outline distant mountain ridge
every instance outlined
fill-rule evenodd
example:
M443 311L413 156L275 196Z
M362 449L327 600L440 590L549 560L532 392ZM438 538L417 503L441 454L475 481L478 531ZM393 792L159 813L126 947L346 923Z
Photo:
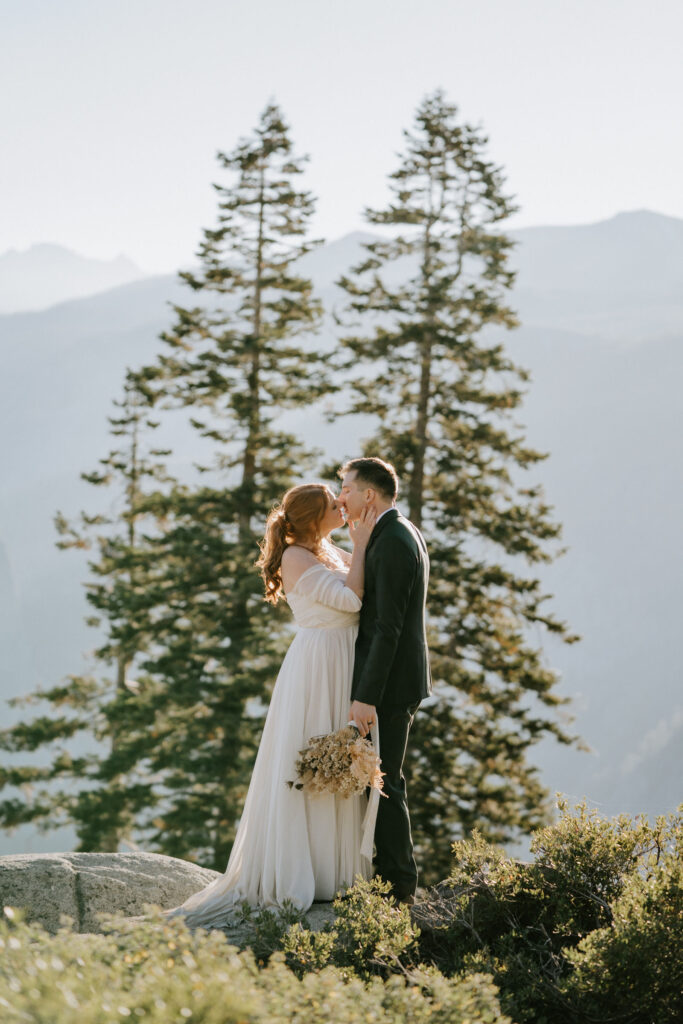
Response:
M23 251L11 249L0 255L0 313L12 313L43 309L62 301L94 294L147 276L123 253L110 261L85 257L59 244L39 243Z
M643 209L618 213L611 218L587 224L534 226L516 229L500 228L518 242L510 262L517 271L516 290L526 315L529 293L552 294L554 300L575 303L576 292L584 294L581 306L590 308L595 299L631 300L635 286L639 299L648 298L653 302L680 302L683 291L683 219ZM11 249L0 255L0 314L43 310L65 301L90 296L136 281L168 276L146 274L123 254L110 261L85 257L64 246L41 242L24 251ZM362 254L361 244L383 237L375 232L359 230L331 240L301 259L302 272L313 266L319 289L331 286L345 263L345 254Z
M523 243L516 252L513 261L518 270L517 287L547 290L626 293L637 278L639 294L680 296L683 286L683 219L644 210L617 213L609 219L584 225L531 227L505 232Z

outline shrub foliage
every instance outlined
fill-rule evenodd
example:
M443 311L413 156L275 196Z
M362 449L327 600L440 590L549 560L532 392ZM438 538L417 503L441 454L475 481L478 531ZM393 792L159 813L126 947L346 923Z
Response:
M166 921L156 916L143 923L122 920L112 921L113 931L103 935L75 935L67 926L53 936L13 915L0 924L0 1011L3 1022L58 1022L62 1024L109 1024L113 1021L138 1020L159 1024L188 1021L194 1024L249 1024L253 1022L313 1024L354 1024L360 1020L418 1024L475 1021L491 1024L512 1024L501 1012L492 979L475 975L454 982L432 967L420 967L403 976L393 973L385 980L378 976L360 977L350 968L343 970L331 963L313 971L294 972L286 963L287 954L277 950L262 967L252 952L229 945L222 932L189 931L181 919ZM351 960L356 948L352 939Z
M534 834L531 863L516 861L478 836L453 844L454 861L450 876L410 910L396 904L386 883L360 879L333 902L337 918L318 932L308 929L305 915L291 905L278 912L242 908L243 949L230 944L223 932L189 931L181 919L166 920L154 912L144 921L109 918L105 935L74 935L68 923L53 937L8 907L0 924L0 1019L66 1024L103 1024L128 1018L163 1024L186 1021L219 1024L259 1021L344 1024L359 1021L506 1024L671 1024L683 1018L683 814L678 813L649 822L622 816L608 822L582 804L571 810L562 804L560 820Z
M605 820L583 803L571 811L562 801L559 821L535 833L531 844L534 860L528 863L513 860L478 836L452 845L455 858L450 878L432 891L416 917L423 922L420 940L420 960L436 965L445 975L488 971L499 986L503 1008L519 1022L646 1024L680 1020L683 1015L683 966L682 814L658 818L653 826L643 817Z

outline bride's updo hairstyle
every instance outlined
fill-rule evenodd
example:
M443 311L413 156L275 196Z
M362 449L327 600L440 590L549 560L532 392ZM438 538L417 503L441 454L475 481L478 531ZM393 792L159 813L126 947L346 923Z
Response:
M316 483L296 486L287 491L280 504L268 516L264 538L260 545L261 554L256 564L260 569L265 585L265 600L273 604L277 603L282 594L281 562L283 553L289 545L299 543L312 548L315 554L319 554L321 549L320 526L329 506L329 490L325 485Z

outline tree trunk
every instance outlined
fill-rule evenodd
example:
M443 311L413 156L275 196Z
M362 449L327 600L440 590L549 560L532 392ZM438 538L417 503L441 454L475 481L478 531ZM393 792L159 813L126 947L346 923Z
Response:
M431 360L432 342L429 337L422 343L421 350L420 388L418 397L417 418L415 434L415 450L413 462L413 469L409 484L409 518L418 528L422 528L422 518L424 497L423 492L424 488L425 460L427 445L427 427L429 415L429 404L431 377Z
M255 280L254 286L253 353L247 382L249 394L249 417L243 462L242 485L244 489L245 499L239 515L239 535L241 541L247 542L250 535L252 501L247 499L247 494L254 480L256 468L256 455L260 422L259 393L262 273L265 193L264 166L261 162L258 233Z
M422 341L420 347L420 387L418 395L413 468L409 483L409 519L421 530L424 499L425 460L427 447L427 431L429 419L429 405L431 381L431 369L433 338L429 333ZM423 259L423 281L426 293L428 291L430 272L431 242L430 238L431 218L425 228ZM427 316L431 321L431 314L428 309Z

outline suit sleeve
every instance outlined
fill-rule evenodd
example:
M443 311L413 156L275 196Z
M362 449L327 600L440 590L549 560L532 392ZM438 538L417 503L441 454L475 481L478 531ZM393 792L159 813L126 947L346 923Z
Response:
M389 676L403 627L418 566L417 555L398 537L388 537L378 541L377 560L375 576L377 615L374 631L369 650L359 679L355 688L355 699L376 706L380 704L390 683Z

